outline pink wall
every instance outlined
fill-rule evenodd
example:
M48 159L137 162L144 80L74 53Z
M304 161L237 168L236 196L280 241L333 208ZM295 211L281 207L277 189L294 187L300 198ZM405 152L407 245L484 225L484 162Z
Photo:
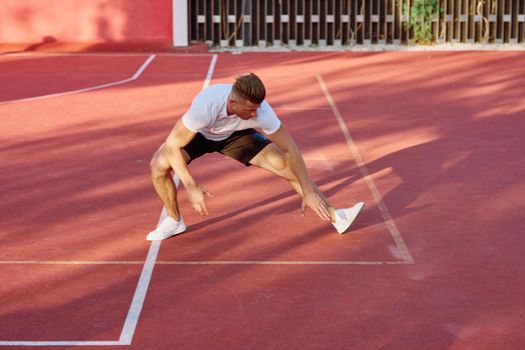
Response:
M0 0L0 43L74 42L79 43L137 42L172 42L172 0Z

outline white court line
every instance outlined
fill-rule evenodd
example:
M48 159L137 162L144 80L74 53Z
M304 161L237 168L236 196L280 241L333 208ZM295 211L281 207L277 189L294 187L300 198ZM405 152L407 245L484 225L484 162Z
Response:
M0 341L0 346L113 346L126 345L128 344L123 344L119 341Z
M155 264L159 249L160 249L161 241L152 241L149 252L147 256L146 261L136 289L134 297L119 340L122 344L129 345L132 343L133 336L138 322L149 284ZM218 55L213 55L202 89L206 88L210 83L214 70L217 61ZM163 208L159 217L158 225L163 220L166 214L165 208Z
M150 248L134 295L133 300L126 319L119 341L123 345L131 345L133 337L143 305L147 291L151 278L161 243L161 241L153 241L150 246ZM205 80L203 88L207 87L210 83L218 55L213 55ZM167 211L163 210L160 215L158 223L159 225Z
M20 261L0 261L0 265L26 265L24 264L33 265L93 265L122 265L145 264L146 261L135 260L121 261L114 260L114 261L109 260L105 261L91 261L87 260L83 261L62 261L40 260L31 261L27 260L22 260Z
M411 264L415 262L409 251L400 233L383 200L381 195L368 171L355 143L352 138L341 114L338 109L330 93L321 76L317 74L317 79L329 105L332 109L335 116L344 135L348 145L356 161L358 167L370 190L388 228L405 262Z
M395 261L260 261L256 260L252 261L236 260L188 261L155 261L155 265L355 265L370 265L393 264L406 264L407 262L403 260ZM0 261L0 265L56 265L142 265L146 263L146 261L113 261L107 260L109 261Z
M148 58L142 65L135 73L132 77L122 80L115 82L109 83L81 89L68 91L60 93L51 94L39 96L28 98L20 99L5 101L0 102L0 105L8 104L12 103L32 101L54 97L63 96L84 92L105 88L123 84L136 80L153 60L156 55L152 54Z
M210 63L210 65L204 82L203 85L202 89L204 89L209 86L211 81L216 64L218 58L218 54L214 54Z
M137 286L130 308L119 339L120 344L130 345L137 325L151 278L160 246L160 240L152 242L141 274Z
M406 261L158 261L157 264L161 265L369 265L406 264Z
M46 57L51 56L64 57L141 57L145 55L145 53L127 53L123 52L107 53L53 53L44 53L22 52L17 53L12 53L8 54L0 55L0 60L3 58L22 56L20 57ZM172 56L195 57L204 57L211 56L214 54L205 52L201 53L177 53L159 52L154 54L157 56Z
M134 334L143 305L160 247L160 241L153 241L150 246L147 257L138 282L120 337L118 341L0 341L0 346L90 346L107 346L130 345L132 342ZM212 58L203 87L209 86L218 55L215 54ZM137 78L148 65L143 65L143 69L135 74ZM163 210L159 218L159 224L165 214L165 210ZM150 62L156 56L152 54Z

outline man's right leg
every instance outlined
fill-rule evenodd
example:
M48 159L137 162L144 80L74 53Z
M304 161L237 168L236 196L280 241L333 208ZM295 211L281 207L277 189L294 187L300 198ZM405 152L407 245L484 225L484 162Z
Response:
M147 236L147 240L158 240L166 238L175 234L183 232L186 228L179 211L177 200L177 189L171 176L170 172L172 169L164 150L165 146L164 143L155 153L150 162L150 169L152 182L156 192L160 198L166 209L167 217L160 223L158 227ZM182 150L185 161L188 162L190 158L186 151Z
M172 169L167 157L164 152L165 144L163 144L154 154L150 162L150 170L152 182L155 189L162 202L166 208L168 215L178 221L180 217L177 200L177 190L170 174ZM185 158L187 163L189 159L188 155L183 149L182 152Z

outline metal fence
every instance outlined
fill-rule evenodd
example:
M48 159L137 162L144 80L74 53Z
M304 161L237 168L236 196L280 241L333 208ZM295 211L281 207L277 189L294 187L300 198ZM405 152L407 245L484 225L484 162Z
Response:
M226 47L278 47L282 46L295 47L311 47L365 45L413 44L413 31L406 27L411 6L417 0L221 0L189 0L189 23L190 41L195 42L205 42L213 46ZM433 39L436 43L525 43L525 0L439 0L440 10L430 22Z

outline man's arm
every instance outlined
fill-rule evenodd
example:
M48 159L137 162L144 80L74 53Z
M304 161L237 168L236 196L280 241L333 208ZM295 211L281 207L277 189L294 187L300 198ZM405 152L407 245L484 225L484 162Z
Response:
M303 193L303 200L302 207L303 213L306 206L311 208L315 212L324 220L331 221L330 205L308 174L304 160L297 146L290 135L282 124L277 131L267 136L277 147L283 151L286 157L286 160L295 176L297 177Z
M191 140L195 137L196 133L185 127L181 120L179 120L166 139L164 150L171 167L185 186L188 197L194 208L198 212L202 215L207 215L208 213L204 198L204 194L211 196L211 193L204 188L200 187L190 172L185 158L182 149L191 142Z

